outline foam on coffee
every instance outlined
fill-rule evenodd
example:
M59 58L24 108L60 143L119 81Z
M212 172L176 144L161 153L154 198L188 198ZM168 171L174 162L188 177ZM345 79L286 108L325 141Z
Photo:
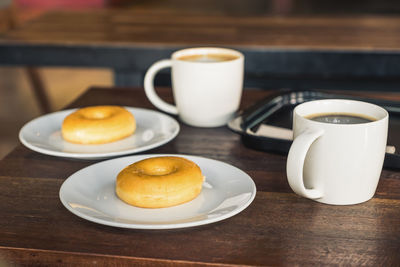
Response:
M239 57L236 55L231 54L215 53L210 53L208 54L198 54L184 55L177 58L179 60L194 62L202 62L207 63L218 62L229 61L237 59Z

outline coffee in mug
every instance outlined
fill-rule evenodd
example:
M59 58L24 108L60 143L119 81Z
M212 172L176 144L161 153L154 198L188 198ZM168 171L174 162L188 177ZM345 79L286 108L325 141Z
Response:
M178 60L181 60L195 62L205 62L203 63L212 62L216 62L229 61L234 60L238 58L238 56L230 54L223 54L211 53L209 54L202 54L186 55L179 57Z
M295 193L322 203L338 205L346 205L364 202L373 197L379 181L385 155L388 127L388 114L386 110L376 105L364 102L350 100L328 99L307 102L299 105L293 110L293 141L287 159L287 177L290 186Z
M178 115L181 121L192 126L203 127L215 127L222 126L232 119L239 106L241 98L243 86L244 66L244 58L243 54L235 50L224 48L201 47L180 50L173 53L170 59L161 60L153 64L148 70L145 76L144 84L145 92L150 102L162 111L173 114ZM171 67L172 87L175 105L172 105L162 100L156 93L154 89L153 81L156 74L160 69Z
M328 123L339 124L354 124L371 122L376 120L375 118L367 116L362 114L340 113L319 113L315 114L312 114L305 117L309 119L315 121Z

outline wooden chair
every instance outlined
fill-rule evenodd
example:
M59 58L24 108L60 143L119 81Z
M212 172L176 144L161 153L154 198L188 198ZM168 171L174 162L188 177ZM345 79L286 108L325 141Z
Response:
M37 102L42 113L47 113L52 110L50 101L43 82L39 72L37 68L27 66L26 69L26 73L30 84L35 96ZM18 23L16 13L16 8L11 0L8 3L6 0L6 4L0 7L0 37L2 32L5 32L12 29L16 27Z

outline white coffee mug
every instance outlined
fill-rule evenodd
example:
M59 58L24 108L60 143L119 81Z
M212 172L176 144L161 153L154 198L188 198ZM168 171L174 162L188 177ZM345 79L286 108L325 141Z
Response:
M156 107L165 112L177 115L185 123L193 126L204 127L216 127L224 125L232 118L239 106L241 98L243 86L244 64L244 58L243 54L235 50L224 48L201 47L199 48L190 48L177 51L172 54L171 59L167 59L156 62L149 68L145 76L144 83L145 92L148 98ZM171 67L172 86L174 99L176 106L167 103L160 98L156 93L154 89L154 78L157 72L161 69Z
M376 105L359 101L330 99L328 100L318 100L304 103L299 105L294 109L293 118L293 141L287 159L287 174L289 185L295 193L322 203L338 205L348 205L364 202L372 198L376 190L382 169L385 155L388 127L388 114L386 110ZM317 116L323 120L335 114L349 115L371 119L372 121L359 123L341 124L315 121Z

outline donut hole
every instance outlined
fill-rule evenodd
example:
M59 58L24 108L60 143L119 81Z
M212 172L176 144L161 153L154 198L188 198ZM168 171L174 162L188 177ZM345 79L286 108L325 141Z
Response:
M142 172L148 175L157 176L161 176L170 174L177 171L177 170L176 166L172 165L162 165L154 164L155 165L148 164L144 165L146 166L142 166Z
M99 120L111 117L112 115L112 111L108 109L98 109L92 108L94 109L89 108L85 110L82 112L82 116L87 119Z

